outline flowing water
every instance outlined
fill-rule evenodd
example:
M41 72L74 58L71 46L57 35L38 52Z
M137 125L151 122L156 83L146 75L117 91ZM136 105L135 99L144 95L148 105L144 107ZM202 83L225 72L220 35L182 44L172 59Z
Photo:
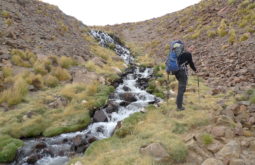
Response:
M118 125L120 121L128 117L133 113L141 111L149 104L155 103L158 99L144 90L143 82L149 79L154 71L150 68L137 67L134 64L131 70L123 77L123 82L119 84L115 91L108 101L118 109L108 113L107 107L100 109L100 110L107 119L103 122L93 122L84 130L76 132L62 134L58 136L50 138L37 138L25 141L25 145L19 151L17 155L16 161L10 165L27 165L31 164L40 165L62 165L67 164L69 157L73 156L76 154L82 154L93 141L110 137ZM126 64L132 65L135 62L129 50L123 46L107 34L99 31L91 31L91 35L98 40L100 45L106 47L110 44L114 44L116 54L123 58ZM124 98L129 97L129 102Z

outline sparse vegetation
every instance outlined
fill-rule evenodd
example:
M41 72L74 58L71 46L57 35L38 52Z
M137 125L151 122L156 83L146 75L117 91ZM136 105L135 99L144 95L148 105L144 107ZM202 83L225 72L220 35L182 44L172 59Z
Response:
M212 141L214 140L212 135L208 134L203 134L201 137L203 144L208 145L214 142Z
M250 35L248 34L250 33L246 33L244 34L240 37L240 41L244 41L248 39Z
M70 57L62 56L59 58L59 62L60 66L67 69L76 64L76 62Z
M35 62L37 58L37 56L33 53L27 50L25 51L20 50L16 49L13 49L11 52L12 57L11 59L12 63L18 66L27 67L32 67Z
M9 77L13 75L13 70L10 66L6 66L2 68L2 70L4 78L5 78Z
M236 40L236 34L235 29L231 29L229 33L230 37L229 35L229 40L228 40L230 44L233 44Z
M222 19L220 25L217 30L218 35L222 37L223 37L228 33L227 30L226 20Z
M44 81L45 85L47 85L49 87L55 87L59 84L59 80L55 77L51 75L47 75L45 76L44 77Z
M70 80L71 78L71 76L69 72L65 69L60 67L57 67L53 69L52 74L60 81Z

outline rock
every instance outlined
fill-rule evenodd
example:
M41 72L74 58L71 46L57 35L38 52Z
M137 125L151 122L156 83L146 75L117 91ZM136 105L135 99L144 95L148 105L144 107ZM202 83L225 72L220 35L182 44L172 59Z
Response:
M218 160L214 158L209 158L205 160L201 165L224 165L222 161L220 160Z
M235 135L242 136L243 135L243 131L242 124L241 123L237 123L236 128L235 126L234 131Z
M221 92L219 88L214 88L213 90L212 88L211 95L216 95L220 93Z
M123 88L124 91L130 91L132 90L128 87L124 85Z
M225 115L233 119L234 117L234 112L229 108L227 108L221 111L221 115Z
M103 111L103 110L100 110L96 111L93 118L94 120L94 122L104 122L108 121L106 112Z
M140 153L146 155L152 156L154 159L158 161L165 160L169 159L170 156L169 155L164 147L159 143L154 143L150 144L146 146L141 147L140 149Z
M83 140L81 135L78 135L76 136L72 139L73 145L77 146L81 145Z
M236 141L232 140L226 144L217 154L216 152L216 157L218 157L223 160L223 159L238 158L240 157L241 149L240 143Z
M35 164L41 157L41 156L37 154L33 154L27 158L27 163L30 164Z
M79 161L78 161L75 163L71 165L82 165L84 164Z
M114 102L110 102L106 108L105 109L107 113L117 112L119 108L119 105L118 104Z
M231 159L229 163L229 165L245 165L245 164L244 160L240 159Z
M188 143L187 141L187 146L190 152L193 152L202 157L204 159L209 158L213 155L211 153L204 149L199 146L196 140L195 141L193 137Z
M255 151L255 140L251 141L250 140L249 148L251 151Z
M239 104L235 104L228 106L226 109L226 111L231 111L236 115L237 115L239 110L240 106Z
M120 98L128 102L133 102L137 101L137 99L133 93L122 93L121 95L120 93Z
M88 136L86 139L88 143L92 143L97 140L97 138L93 136Z
M43 149L47 147L47 144L43 142L40 142L36 144L34 148L36 149L40 149L38 150Z
M223 144L216 140L214 140L212 144L207 145L207 149L212 152L215 153L219 151L221 148L222 150Z
M138 78L137 83L138 87L142 89L146 89L148 86L148 79L146 78Z
M222 126L216 126L218 127L213 127L211 131L212 135L216 137L216 138L219 137L223 137L225 134L226 127Z
M125 107L130 104L130 102L124 101L123 101L118 105Z

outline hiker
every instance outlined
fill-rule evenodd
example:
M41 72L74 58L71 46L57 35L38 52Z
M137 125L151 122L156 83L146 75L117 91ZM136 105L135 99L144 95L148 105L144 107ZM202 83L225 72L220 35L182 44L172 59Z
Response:
M171 74L175 75L175 76L178 81L178 92L176 100L177 110L180 111L185 110L185 108L183 106L183 96L186 90L186 88L188 77L188 70L187 65L189 65L192 69L193 71L197 72L197 70L193 62L191 53L187 51L185 51L184 44L182 41L179 40L171 42L170 50L166 63L166 71L168 75ZM192 51L193 48L189 49Z

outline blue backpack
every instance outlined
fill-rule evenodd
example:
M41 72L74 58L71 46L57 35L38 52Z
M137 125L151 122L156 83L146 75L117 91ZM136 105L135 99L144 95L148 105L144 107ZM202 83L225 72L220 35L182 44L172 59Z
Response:
M180 70L180 66L178 61L178 57L183 53L184 49L184 43L182 41L178 40L177 41L173 41L170 46L170 52L167 59L166 64L166 71L169 73L174 73Z

